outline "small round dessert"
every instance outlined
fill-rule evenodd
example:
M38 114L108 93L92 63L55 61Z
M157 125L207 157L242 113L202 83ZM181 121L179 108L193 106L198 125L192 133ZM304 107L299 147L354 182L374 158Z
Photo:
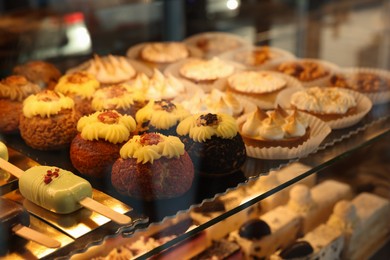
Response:
M179 104L176 104L168 100L161 99L163 100L151 100L147 105L142 108L136 113L137 129L139 134L146 132L157 132L166 135L176 135L176 129L179 122L191 114L186 110Z
M24 76L18 75L14 75L6 78L0 81L0 132L9 134L10 133L17 133L19 130L19 120L21 113L22 115L23 100L31 94L35 94L39 92L41 87L28 81Z
M121 114L113 110L97 112L79 119L77 126L77 130L80 132L73 140L70 147L70 158L73 165L80 173L88 176L100 178L104 177L111 172L112 165L119 156L119 151L121 147L130 137L136 126L135 120L130 116Z
M26 77L30 81L38 85L42 88L54 89L54 87L57 83L62 74L59 69L52 64L44 61L29 61L29 62L17 66L13 69L13 73L17 75L22 75Z
M309 113L319 118L324 121L329 121L338 119L358 113L357 112L357 103L353 95L350 94L346 91L336 88L328 88L312 87L307 89L306 89L293 93L290 100L291 106L301 111Z
M121 157L117 159L112 168L111 181L115 189L120 193L127 196L150 201L151 200L174 198L182 195L190 189L194 178L194 168L191 159L185 149L185 147L178 137L172 136L167 136L157 133L146 133L142 135L135 135L121 148L120 153Z
M93 75L87 72L81 71L79 72L74 72L70 74L65 75L60 78L58 83L55 87L54 90L70 97L74 100L75 104L75 109L83 115L87 115L94 112L91 105L93 93L100 87L100 84Z
M144 107L147 103L144 93L140 91L132 89L129 85L123 84L114 85L97 90L93 95L91 106L94 111L112 110L116 110L120 113L129 115L134 118L136 113L140 108Z
M177 133L185 145L188 152L194 164L195 169L204 174L221 175L238 171L244 163L246 159L246 152L244 143L238 131L238 127L234 118L226 114L220 114L203 113L189 116L178 124Z
M20 117L20 123L19 127L21 136L24 140L26 144L35 149L42 150L50 150L61 149L67 147L77 133L76 125L81 115L74 109L74 103L72 99L60 93L57 93L51 90L46 90L33 95L31 95L24 100L23 105L23 113Z

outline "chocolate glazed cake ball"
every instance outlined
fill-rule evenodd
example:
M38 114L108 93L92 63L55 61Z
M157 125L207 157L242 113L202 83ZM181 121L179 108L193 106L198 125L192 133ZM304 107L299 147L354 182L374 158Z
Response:
M117 159L112 168L111 182L115 189L120 193L127 196L145 200L166 199L180 196L190 189L194 176L194 168L191 160L182 143L178 137L172 136L167 136L157 133L146 133L142 135L135 135L121 148L120 153L121 157Z
M119 156L119 151L121 147L130 137L136 126L135 121L130 115L122 115L118 112L114 110L107 111L97 112L88 116L85 116L80 119L77 125L77 130L80 132L73 140L70 147L70 158L73 165L80 173L87 176L100 178L105 176L111 172L112 165Z
M186 149L194 164L195 169L202 173L211 174L218 174L231 173L239 170L246 160L246 151L244 143L238 131L238 127L234 118L226 114L218 114L204 113L191 116L183 120L177 127L177 133L185 145Z

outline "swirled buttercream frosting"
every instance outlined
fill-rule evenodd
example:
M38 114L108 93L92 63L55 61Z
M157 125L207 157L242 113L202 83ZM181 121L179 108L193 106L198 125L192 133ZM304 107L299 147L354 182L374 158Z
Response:
M234 66L218 58L213 58L209 60L199 59L192 59L183 64L183 66L179 69L179 73L184 77L197 81L202 81L215 80L226 77L230 76L234 71Z
M350 94L338 88L330 88L312 87L305 90L299 91L294 93L291 97L290 103L295 107L301 110L319 114L344 114L351 108L356 106L356 101L354 97Z
M12 75L0 81L0 98L3 99L9 99L13 101L22 101L27 97L32 94L36 94L40 91L40 87L39 86L28 81L24 76L16 75Z
M121 143L128 140L130 136L130 133L134 131L136 127L136 122L131 116L127 115L122 115L114 110L110 110L106 111L102 111L96 112L90 115L80 118L77 125L77 129L81 134L81 138L92 141L101 139L109 142L114 144Z
M75 94L82 97L87 99L91 98L93 94L100 86L100 82L96 80L96 78L91 74L87 72L82 71L78 71L70 74L67 74L61 77L54 90L61 93L65 94Z
M225 114L218 114L204 113L190 116L180 122L176 130L179 135L189 135L190 138L197 142L204 142L208 139L211 139L212 136L216 136L225 139L231 139L237 135L238 128L237 124L235 120L232 116Z
M168 63L177 61L189 57L189 51L185 44L178 42L168 42L162 43L156 42L154 43L147 43L142 49L140 54L143 59L147 61L161 63Z
M145 98L142 92L133 90L126 84L121 84L119 85L114 85L97 90L93 95L92 103L92 107L95 111L117 109L125 109L129 108L133 105L135 101L144 101Z
M137 159L137 163L152 163L162 157L171 158L178 158L185 153L184 145L178 137L172 136L167 136L157 133L146 133L142 135L135 135L121 148L120 153L122 159L133 158Z
M55 92L50 90L46 90L33 95L31 95L24 100L23 105L23 115L28 118L38 115L42 117L49 117L57 114L63 109L74 109L74 102L71 98L67 97L60 93Z
M159 129L168 129L173 126L174 126L179 122L191 114L186 110L179 104L175 104L168 100L163 99L161 100L155 100L157 101L152 100L144 107L137 111L136 116L136 120L138 123L149 122L149 124Z
M277 90L282 89L287 83L283 78L279 77L272 73L263 71L242 71L236 73L232 75L228 78L228 83L230 87L238 91L248 93L260 94L273 92Z

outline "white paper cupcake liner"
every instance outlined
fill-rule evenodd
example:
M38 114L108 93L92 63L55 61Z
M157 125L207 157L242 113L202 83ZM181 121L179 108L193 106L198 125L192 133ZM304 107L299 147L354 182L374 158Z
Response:
M219 55L220 58L237 62L243 65L249 69L261 69L265 70L273 68L277 64L284 61L296 59L296 56L290 52L276 47L268 46L250 46L244 47L239 49L230 51ZM266 61L262 64L254 65L249 64L238 58L238 56L245 59L246 57L250 58L253 54L252 53L257 50L261 50L266 48L270 51L269 52L275 55L276 57L269 59L271 60Z
M390 72L382 69L366 68L362 67L364 68L347 68L341 69L336 73L344 74L347 76L352 76L355 74L363 72L366 73L370 73L375 74L381 76L379 77L387 78L390 83ZM365 95L371 100L373 105L375 105L382 104L390 102L390 89L386 91L372 92L360 92ZM329 80L328 82L328 86L330 84Z
M259 107L259 108L266 109L272 109L276 107L275 104L275 100L260 99L262 98L258 96L251 96L251 93L246 94L233 91L232 93L237 96L245 100L247 100L253 103ZM301 82L296 79L295 78L285 74L279 72L271 71L264 71L271 74L275 76L275 77L279 77L283 78L286 82L286 87L283 89L298 88L303 88ZM227 85L227 80L226 83Z
M350 115L334 120L326 121L326 125L327 124L333 129L339 129L346 128L352 126L356 124L370 111L372 107L372 103L370 99L366 96L358 92L347 89L339 89L348 93L354 97L356 101L357 106L357 110L355 114ZM296 92L303 90L298 88L293 88L295 89L290 89L282 91L277 97L276 104L279 104L282 108L287 109L291 109L291 105L290 100L292 95Z
M296 147L290 148L277 146L279 147L262 148L249 145L245 144L248 157L271 160L276 159L291 159L304 157L311 153L317 149L321 143L331 131L331 129L326 123L319 119L311 115L301 112L300 114L305 117L310 127L310 135L307 141L300 145ZM238 119L238 124L240 124L246 120L248 113ZM290 113L293 111L289 111Z

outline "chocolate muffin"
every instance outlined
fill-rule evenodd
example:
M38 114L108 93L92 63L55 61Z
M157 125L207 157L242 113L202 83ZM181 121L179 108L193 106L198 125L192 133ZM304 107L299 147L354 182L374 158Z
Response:
M219 114L203 113L191 116L180 122L177 128L177 133L185 145L186 149L192 160L197 171L207 174L224 174L238 171L244 163L246 159L246 151L244 143L241 136L238 132L238 127L234 118L226 114Z
M117 159L112 168L111 179L112 184L117 191L122 194L127 196L145 200L167 199L180 196L190 189L194 176L194 169L192 161L179 138L174 136L167 136L157 133L146 133L142 135L136 135L131 139L121 148L120 153L121 157Z
M122 145L129 139L131 134L135 129L136 125L135 121L131 116L123 115L116 111L112 110L108 111L97 112L88 116L85 116L80 119L77 125L77 129L79 133L73 140L70 147L70 158L73 165L81 174L93 177L102 178L111 172L112 165L119 156L119 152Z

